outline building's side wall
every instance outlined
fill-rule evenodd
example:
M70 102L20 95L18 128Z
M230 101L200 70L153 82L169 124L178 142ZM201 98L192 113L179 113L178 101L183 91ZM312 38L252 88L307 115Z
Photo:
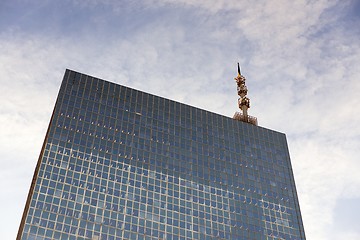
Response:
M54 109L51 116L50 121L45 137L40 153L40 155L37 162L33 176L28 194L25 206L22 216L19 228L16 239L18 239L16 240L22 239L22 236L24 229L27 217L29 219L28 215L29 213L29 209L32 197L33 197L35 185L38 178L39 169L42 162L42 157L43 157L46 144L48 142L48 138L51 124L53 121L55 109L57 105L58 98L57 98ZM64 84L69 74L69 73L68 69L65 73L62 84Z

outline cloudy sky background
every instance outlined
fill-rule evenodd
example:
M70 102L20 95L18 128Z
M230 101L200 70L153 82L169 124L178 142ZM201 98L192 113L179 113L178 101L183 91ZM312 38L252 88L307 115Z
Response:
M223 0L138 0L134 1L92 0L0 0L0 7L0 230L2 239L14 239L20 222L32 176L64 72L67 68L168 98L231 117L237 109L236 85L233 79L236 75L236 62L240 61L243 74L246 78L251 104L250 114L257 117L260 126L280 131L287 134L299 199L307 238L317 240L360 239L360 80L360 1L354 0Z

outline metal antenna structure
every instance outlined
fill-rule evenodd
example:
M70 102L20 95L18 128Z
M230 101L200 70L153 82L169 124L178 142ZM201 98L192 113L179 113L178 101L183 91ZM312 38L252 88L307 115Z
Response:
M237 92L239 96L238 103L239 109L243 112L237 112L234 114L233 119L234 119L252 124L258 126L257 119L258 118L248 115L248 110L250 107L250 100L247 96L248 90L245 84L246 79L245 77L241 75L240 66L238 62L238 75L234 78L237 84Z

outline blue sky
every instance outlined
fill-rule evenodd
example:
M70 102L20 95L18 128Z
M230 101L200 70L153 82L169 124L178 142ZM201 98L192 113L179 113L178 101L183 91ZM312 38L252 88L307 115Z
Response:
M236 61L241 63L243 75L247 78L251 106L249 113L258 118L259 125L286 133L288 140L307 239L333 240L340 239L360 239L360 173L360 126L360 80L360 3L356 0L294 0L270 0L266 1L234 0L219 1L201 0L151 0L147 1L79 0L52 1L48 0L1 0L0 5L0 159L1 163L0 176L0 230L3 239L14 239L17 232L31 179L65 68L72 69L231 117L237 109L236 85L233 79L236 75Z

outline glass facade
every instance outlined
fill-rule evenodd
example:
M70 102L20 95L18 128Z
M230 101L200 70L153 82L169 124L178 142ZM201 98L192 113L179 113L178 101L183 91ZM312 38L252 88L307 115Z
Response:
M18 233L18 239L155 239L305 239L304 233L285 134L238 121L213 113L69 70L66 71L37 166Z

